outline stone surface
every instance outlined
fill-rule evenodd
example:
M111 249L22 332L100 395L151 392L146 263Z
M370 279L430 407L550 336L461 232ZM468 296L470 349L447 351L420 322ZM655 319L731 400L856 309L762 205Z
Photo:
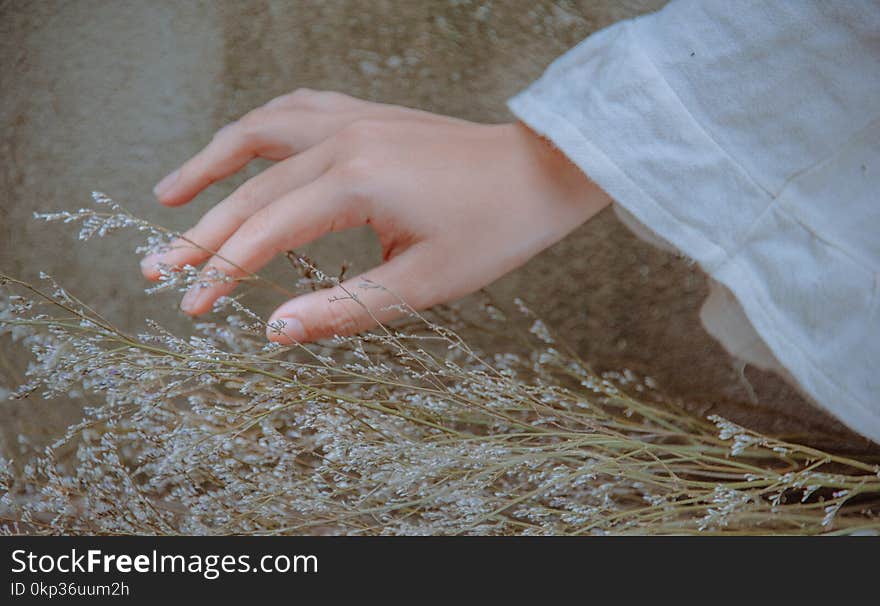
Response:
M534 1L383 1L151 2L92 0L27 4L0 0L0 120L3 163L0 167L0 268L28 278L46 269L124 326L137 326L146 315L185 330L186 324L171 298L146 299L130 240L119 238L80 245L69 230L35 223L29 218L35 209L75 208L88 204L91 189L104 190L141 216L180 230L265 164L257 163L237 178L213 187L185 209L160 209L149 190L162 175L199 149L220 126L273 97L299 87L337 90L371 100L407 105L478 121L498 122L512 119L503 101L537 77L551 60L595 30L662 6L662 0ZM838 442L865 447L774 377L749 369L742 375L721 348L699 326L698 309L706 293L705 277L685 260L666 255L637 240L607 211L492 288L502 298L523 297L598 369L627 367L656 378L666 392L703 411L717 411L753 426L789 434L814 433L820 426L832 432ZM349 259L359 269L378 261L378 247L369 232L358 230L324 239L306 251L329 268ZM3 403L5 439L27 426L31 435L48 434L73 412L58 403ZM2 353L7 375L20 372L21 356L4 341ZM750 382L761 404L751 403L746 381ZM269 311L273 300L256 303Z

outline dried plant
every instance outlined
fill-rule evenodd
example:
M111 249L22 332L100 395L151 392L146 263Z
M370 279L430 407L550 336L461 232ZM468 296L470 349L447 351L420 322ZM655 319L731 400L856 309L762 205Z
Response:
M876 464L764 436L717 417L700 419L658 395L650 382L627 372L596 375L520 302L508 313L486 295L482 328L510 337L510 353L489 353L472 348L457 334L469 330L465 316L445 306L423 315L406 308L407 320L361 336L287 348L265 342L266 323L234 297L219 300L213 320L196 324L194 336L178 337L150 320L141 334L123 332L48 276L34 285L3 274L0 333L33 352L27 382L11 391L11 398L75 396L87 402L82 419L51 445L23 462L0 461L3 527L6 533L89 534L459 534L876 533L880 528L880 468ZM146 250L166 247L174 234L136 218L99 193L97 209L37 215L43 219L79 223L83 240L126 227L147 233ZM195 268L166 268L156 291L185 289L200 279ZM337 283L306 260L294 257L304 269L301 288Z

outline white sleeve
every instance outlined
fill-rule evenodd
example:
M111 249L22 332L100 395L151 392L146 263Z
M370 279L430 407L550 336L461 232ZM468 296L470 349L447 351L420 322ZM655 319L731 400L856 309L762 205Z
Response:
M537 82L507 102L512 112L532 128L551 140L635 220L700 264L707 273L730 292L740 314L804 392L853 429L880 443L880 146L880 2L678 0L653 14L620 23L594 34L554 62Z

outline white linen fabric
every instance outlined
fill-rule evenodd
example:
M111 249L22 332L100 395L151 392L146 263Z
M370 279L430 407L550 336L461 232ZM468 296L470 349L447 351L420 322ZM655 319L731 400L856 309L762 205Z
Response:
M593 35L552 63L540 79L507 102L513 114L549 139L615 200L626 223L694 259L716 281L701 315L704 325L731 353L762 367L777 369L816 402L856 431L880 443L880 124L880 2L676 0L658 12L616 24Z

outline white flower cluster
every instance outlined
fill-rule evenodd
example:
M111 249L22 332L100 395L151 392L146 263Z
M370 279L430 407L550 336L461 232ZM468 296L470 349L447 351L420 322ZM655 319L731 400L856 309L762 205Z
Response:
M647 403L636 396L657 386L627 371L597 375L565 348L521 301L516 303L527 325L520 325L494 301L485 308L511 338L511 351L483 352L468 345L451 327L467 325L448 307L438 315L410 313L401 328L383 327L359 337L341 337L316 345L285 347L265 342L266 322L234 296L218 300L213 317L194 324L192 334L178 335L149 320L139 335L121 331L46 275L36 286L1 275L0 336L32 351L26 381L4 392L18 399L61 396L83 399L83 418L46 449L21 440L16 465L0 458L0 503L7 532L75 534L257 534L280 533L359 534L571 534L729 532L864 532L880 525L874 504L880 491L880 472L875 465L762 436L715 416L713 426L656 397ZM128 226L147 232L157 246L173 235L139 222L106 197L96 196L111 212L52 213L46 220L81 221L88 238ZM152 292L183 289L224 276L204 276L194 267L161 267L162 282ZM296 256L305 287L320 287L339 282Z

